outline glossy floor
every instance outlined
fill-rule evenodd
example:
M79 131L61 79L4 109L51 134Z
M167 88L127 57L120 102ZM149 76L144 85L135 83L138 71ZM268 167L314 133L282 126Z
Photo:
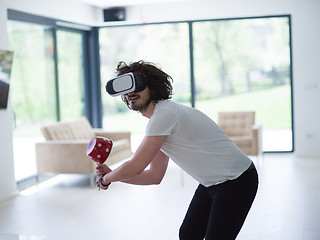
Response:
M78 240L171 240L178 239L178 230L197 184L194 180L182 173L176 165L170 163L168 171L162 183L158 186L135 186L118 183L113 183L108 191L99 191L95 188L90 187L89 177L78 175L61 175L49 182L45 187L41 185L23 192L16 197L0 203L0 239L6 240L11 238L1 238L1 234L21 234L25 236L39 236L40 239L53 240L73 239ZM265 154L263 159L253 159L258 169L260 181L259 189L254 204L240 233L237 240L320 240L320 180L319 176L320 168L320 159L298 158L291 154Z
M30 236L19 234L0 234L0 240L44 240L47 238L43 236L39 236L29 235Z

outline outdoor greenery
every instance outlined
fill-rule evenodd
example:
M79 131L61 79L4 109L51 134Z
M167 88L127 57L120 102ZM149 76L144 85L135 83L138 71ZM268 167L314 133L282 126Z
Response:
M195 107L201 110L215 120L219 111L256 111L256 121L263 125L264 130L273 129L291 129L291 93L290 68L289 19L285 17L274 17L216 21L202 21L192 23L195 89ZM114 75L114 70L118 62L123 60L129 63L141 59L161 64L162 69L173 77L174 95L173 100L186 104L191 105L190 63L186 61L189 57L189 36L187 23L166 24L104 28L100 30L101 62L102 84ZM107 95L103 89L102 94L103 98L104 126L116 130L129 130L133 132L143 133L146 122L139 122L138 118L130 113L120 98L113 98Z
M273 17L269 18L259 18L216 21L201 21L192 23L194 76L195 84L195 107L203 111L215 120L219 111L256 111L257 121L263 124L264 130L273 129L291 129L291 97L289 27L288 17ZM23 135L33 134L34 127L47 122L56 121L59 110L62 121L84 115L84 86L83 69L82 36L74 32L57 30L57 49L54 48L52 28L40 25L9 21L8 26L10 47L15 53L12 75L11 88L12 103L18 127L14 134ZM154 62L173 78L174 95L173 100L191 106L191 92L189 23L182 22L101 28L100 33L101 82L104 127L113 130L129 130L133 132L143 132L146 123L135 113L129 111L120 98L112 98L105 93L104 87L107 81L114 76L116 67L119 61L131 62L142 60ZM58 69L58 87L55 81L54 54L57 50ZM59 108L57 108L57 96L59 100ZM59 86L58 97L56 91Z
M193 25L194 44L195 72L197 88L197 99L206 99L270 88L281 85L290 84L290 77L289 73L290 65L289 31L287 18L265 18L261 19L245 19L239 20L198 22Z
M219 111L256 111L256 122L263 124L264 136L272 136L263 140L263 148L267 150L291 151L292 143L291 94L289 16L257 18L148 24L100 28L99 36L101 68L101 90L103 110L103 127L109 131L124 130L132 132L133 139L144 133L148 120L136 112L129 110L119 97L113 98L106 94L104 87L107 81L114 76L116 67L119 61L131 62L143 60L155 63L172 77L174 91L173 100L191 106L193 96L195 106L215 120ZM15 166L26 177L35 173L35 167L28 171L20 167L22 162L30 166L35 166L34 151L34 143L40 139L40 126L60 120L70 120L84 115L85 99L83 39L81 31L9 20L8 26L9 45L14 54L10 85L10 93L15 125L14 136ZM30 152L21 154L17 143L24 144ZM191 87L191 69L194 70L194 88ZM274 137L280 140L274 145ZM29 155L27 164L25 154Z
M57 33L57 49L58 63L59 95L61 120L71 120L76 119L84 115L84 82L83 49L82 51L83 42L82 35L78 33L59 30Z
M289 85L283 85L285 86L276 87L244 94L236 94L220 98L200 101L198 101L196 107L204 112L217 122L218 118L218 112L239 111L256 111L256 123L263 123L263 129L282 129L291 130L291 94Z
M159 67L170 74L174 81L173 83L175 90L174 100L187 102L190 101L191 92L190 89L190 73L189 52L188 29L187 23L174 23L170 24L155 24L139 26L131 26L104 28L100 29L100 48L101 70L101 76L102 86L105 86L106 82L114 76L116 67L119 61L124 61L128 64L132 62L141 60L153 62ZM104 89L102 89L102 100L105 114L109 114L117 111L122 104L121 101L115 100L106 95Z
M59 97L59 102L60 119L65 120L77 118L84 114L84 81L83 72L82 35L76 33L59 30L57 36L58 80L59 96L57 96L56 91L54 53L53 28L33 24L29 24L13 21L8 21L8 32L10 47L14 52L14 59L11 80L12 103L15 116L15 122L17 127L14 132L15 136L19 136L40 135L39 127L46 122L53 122L57 120L57 97Z
M54 119L56 114L55 87L54 80L55 79L52 44L53 46L52 33L49 29L45 29L41 26L21 23L13 21L8 21L8 32L10 49L14 51L14 57L13 66L10 84L12 104L17 126L30 126L44 119Z
M236 109L239 111L256 111L256 123L263 123L263 128L270 129L285 129L290 130L291 128L290 87L287 85L283 86L244 94L237 94L214 99L198 101L195 107L204 112L215 121L217 122L218 118L218 112L229 111L233 111ZM111 128L116 131L130 130L134 134L140 135L144 133L147 122L147 119L137 113L127 109L126 111L111 114L104 118L104 126L107 128ZM257 101L252 102L252 99L257 99ZM126 107L123 101L121 104Z

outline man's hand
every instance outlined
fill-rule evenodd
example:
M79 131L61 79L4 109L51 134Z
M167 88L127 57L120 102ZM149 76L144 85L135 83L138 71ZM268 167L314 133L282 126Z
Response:
M98 164L96 168L96 173L98 178L99 178L104 175L112 171L107 165L103 164Z
M109 185L108 183L103 182L103 176L108 173L112 171L107 165L103 164L98 164L96 168L96 172L97 176L96 183L97 184L99 188L104 190L108 189Z

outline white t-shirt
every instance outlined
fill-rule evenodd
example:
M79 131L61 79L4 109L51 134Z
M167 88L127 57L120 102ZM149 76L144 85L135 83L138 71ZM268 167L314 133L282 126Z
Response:
M146 130L146 136L150 136L169 135L161 148L161 150L179 166L201 184L207 187L213 185L237 178L249 167L252 162L233 142L213 120L198 110L181 104L175 103L169 100L163 100L156 104L153 114L148 123Z

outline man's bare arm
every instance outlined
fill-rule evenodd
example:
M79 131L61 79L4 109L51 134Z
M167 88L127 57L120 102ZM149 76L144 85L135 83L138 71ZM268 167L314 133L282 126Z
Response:
M155 184L160 181L163 177L165 173L167 167L168 161L168 157L163 154L160 149L167 136L146 136L143 140L136 152L131 160L127 161L120 166L114 170L106 174L103 178L103 183L106 184L112 182L120 181L135 184ZM146 170L145 169L150 163L150 169Z

